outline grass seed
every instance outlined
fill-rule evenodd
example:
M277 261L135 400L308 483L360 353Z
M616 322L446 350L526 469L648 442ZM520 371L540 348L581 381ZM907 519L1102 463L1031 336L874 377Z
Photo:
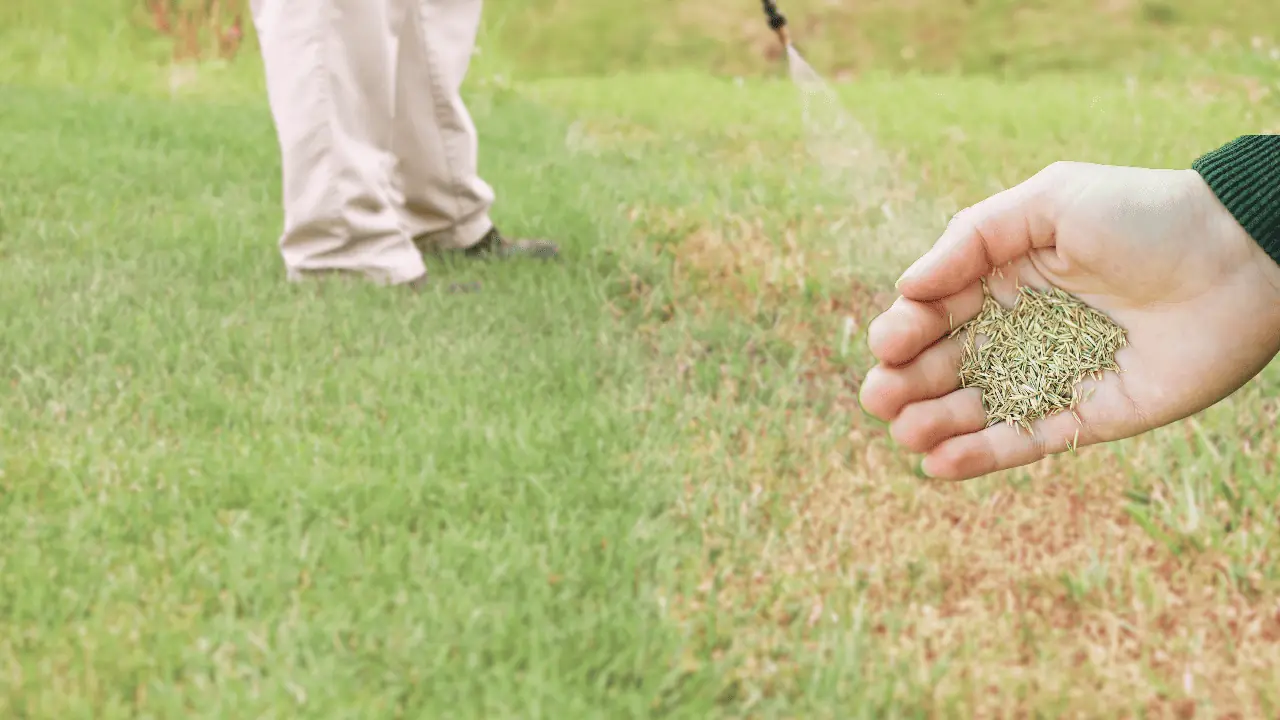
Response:
M980 388L988 427L1002 422L1029 430L1034 421L1068 410L1074 414L1081 397L1076 385L1087 377L1100 378L1106 370L1120 371L1114 354L1128 343L1125 331L1104 314L1055 287L1045 292L1021 285L1013 309L1005 309L992 296L984 278L984 302L979 315L951 331L951 337L967 331L959 374L961 388Z

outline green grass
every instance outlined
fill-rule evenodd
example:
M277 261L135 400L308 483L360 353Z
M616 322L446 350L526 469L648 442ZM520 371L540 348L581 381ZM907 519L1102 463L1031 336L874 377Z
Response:
M690 50L661 72L574 78L536 76L657 66L637 28L660 24L657 4L631 30L580 9L516 42L514 5L496 3L467 96L480 129L483 172L499 191L496 220L512 232L558 238L568 257L557 265L431 263L440 281L481 280L481 295L410 294L351 283L285 284L274 242L281 220L276 145L252 53L229 68L205 67L179 98L169 98L165 46L129 22L120 2L83 9L18 2L1 13L0 50L0 511L0 715L7 717L902 717L1010 714L1276 713L1280 585L1276 366L1233 398L1189 421L1138 440L951 488L925 485L852 401L868 359L857 331L885 303L895 273L936 237L950 213L1061 158L1176 167L1237 134L1280 128L1280 105L1238 80L1238 62L1193 81L1134 69L1115 34L1098 38L1092 67L1047 76L1026 52L1023 77L869 73L840 92L893 164L886 188L852 170L833 184L805 153L793 88L777 80L713 78L690 63L708 59ZM1245 3L1227 26L1245 33L1271 6ZM587 50L589 31L601 47L633 48L610 61ZM1252 81L1274 87L1277 67L1258 64ZM1192 30L1213 25L1186 7ZM982 3L982 23L1001 18Z
M675 489L623 460L644 445L626 411L637 400L636 351L613 332L600 304L609 261L592 244L617 226L554 199L577 196L578 180L548 163L558 127L515 99L502 105L485 125L490 140L511 148L501 185L529 189L504 203L503 218L527 230L555 232L577 260L557 268L433 268L441 277L466 275L486 284L479 300L436 292L421 297L351 285L296 287L283 283L272 237L279 220L271 128L260 107L196 107L62 92L7 90L3 92L3 296L6 398L3 403L3 599L4 715L119 715L143 693L153 711L239 717L286 711L301 696L314 714L379 714L399 705L504 717L593 706L614 716L661 689L677 640L646 597L687 543L660 518Z

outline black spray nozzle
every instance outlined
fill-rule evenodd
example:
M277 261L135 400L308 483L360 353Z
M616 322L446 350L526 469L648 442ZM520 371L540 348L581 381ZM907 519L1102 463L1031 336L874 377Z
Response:
M762 0L763 9L768 19L769 25L774 31L778 31L786 26L786 18L778 10L776 4L773 0Z
M790 41L789 34L786 28L787 20L778 10L774 0L762 0L762 5L770 27L778 36L784 47L790 45Z

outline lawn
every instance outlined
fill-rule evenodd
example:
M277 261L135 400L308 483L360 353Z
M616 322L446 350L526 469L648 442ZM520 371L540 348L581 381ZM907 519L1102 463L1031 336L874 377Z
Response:
M1202 415L1141 438L960 485L927 483L855 401L869 359L860 330L892 297L893 277L936 238L951 213L1060 159L1177 167L1240 133L1280 130L1280 65L1248 33L1272 5L1242 2L1217 24L1240 31L1217 56L1162 56L1153 37L1209 37L1213 16L1188 8L1171 27L1153 2L1130 8L1137 30L1092 36L1080 68L1026 61L1016 73L994 72L973 54L927 55L917 69L887 61L839 85L842 103L866 130L838 138L866 160L839 166L810 152L795 90L761 57L746 80L709 71L750 70L753 55L708 55L677 22L683 65L620 52L615 66L587 52L586 34L625 32L589 12L564 12L560 55L546 49L551 23L521 37L517 4L497 2L466 93L481 134L481 167L500 195L495 217L508 232L558 238L568 257L557 265L430 263L438 285L419 295L349 283L286 284L274 242L281 221L277 149L252 48L228 67L208 66L174 89L164 40L151 37L113 0L85 9L19 0L0 16L0 494L0 716L37 718L214 717L821 717L1034 716L1259 717L1280 714L1280 398L1280 365ZM447 283L478 279L480 294L447 294ZM929 32L888 16L882 21L905 37ZM631 5L642 28L666 7ZM990 2L965 28L999 22ZM835 74L840 47L815 51ZM1011 48L1002 69L1034 56Z

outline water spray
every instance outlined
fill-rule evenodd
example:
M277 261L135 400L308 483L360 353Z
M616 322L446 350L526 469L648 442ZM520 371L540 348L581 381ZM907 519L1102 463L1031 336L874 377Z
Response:
M895 201L894 190L902 185L890 156L880 148L875 138L843 105L839 96L792 44L787 19L778 9L776 0L761 0L768 24L781 44L790 79L800 94L804 144L820 173L822 189L815 198L831 199L827 206L840 208L826 219L831 223L818 232L817 242L830 241L835 253L827 255L841 274L852 273L855 267L905 263L919 247L912 239L932 232L923 226L940 215L938 208L924 200ZM846 318L840 353L846 353L852 337L866 335L851 318ZM852 233L856 242L848 241Z
M776 33L785 51L791 47L791 43L787 26L787 19L778 11L775 0L762 0L763 9L768 20L769 27Z

